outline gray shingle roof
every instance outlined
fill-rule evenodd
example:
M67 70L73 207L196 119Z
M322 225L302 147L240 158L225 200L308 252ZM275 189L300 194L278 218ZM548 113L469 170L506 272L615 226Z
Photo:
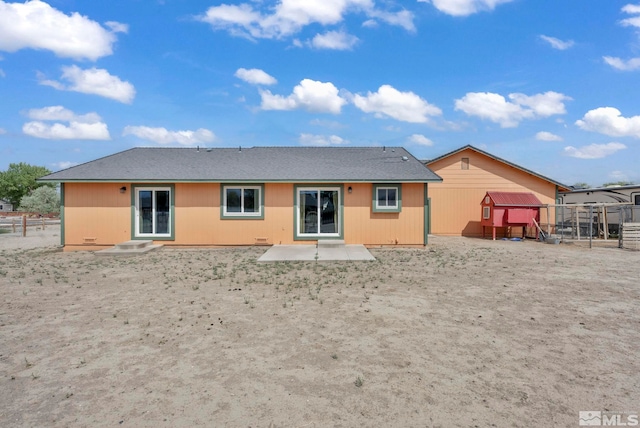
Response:
M419 182L442 181L439 177L402 147L352 147L344 148L322 147L255 147L251 148L215 148L211 149L181 148L135 148L121 152L42 177L40 181L70 182L97 181L114 182L182 182L199 181L222 182L384 182Z

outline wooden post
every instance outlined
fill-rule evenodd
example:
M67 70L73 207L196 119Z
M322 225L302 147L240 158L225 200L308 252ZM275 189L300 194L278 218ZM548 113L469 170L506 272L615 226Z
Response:
M550 211L548 203L546 206L547 222L547 236L549 236L551 235L550 218Z
M606 206L603 206L603 223L604 231L603 229L604 235L604 240L608 240L609 235L608 228L607 210Z
M577 206L576 208L576 224L577 240L579 240L581 239L580 232L580 225L579 212L580 210Z
M16 228L15 219L16 218L12 217L12 232L15 233L16 233Z
M27 220L26 215L23 215L22 218L22 236L25 237L26 235Z
M44 232L45 228L45 217L42 217L42 229Z

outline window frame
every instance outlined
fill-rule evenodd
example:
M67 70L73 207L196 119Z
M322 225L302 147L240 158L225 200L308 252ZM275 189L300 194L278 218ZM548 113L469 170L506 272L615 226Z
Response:
M294 189L294 240L307 240L330 239L343 239L344 233L344 185L333 185L295 184ZM300 195L302 191L316 191L320 193L323 191L338 191L338 201L339 207L334 207L334 209L338 209L337 226L338 233L300 233Z
M400 213L402 210L402 184L388 184L383 183L379 184L373 184L372 201L372 211L375 213ZM378 206L378 191L383 189L387 190L392 189L396 189L396 206ZM387 197L388 199L388 192Z
M483 206L483 220L486 220L491 218L491 210L490 206Z
M131 236L132 240L148 239L157 240L175 240L175 186L172 184L158 184L149 185L131 185L131 196L132 200L131 205L131 220L132 224L131 231ZM152 191L154 196L152 196L152 202L154 213L156 204L155 191L169 191L169 210L168 233L142 233L139 229L140 225L138 220L139 218L139 193L142 191ZM154 228L156 224L154 221Z
M470 161L469 157L462 157L461 160L461 169L464 170L469 170L470 168Z
M241 220L264 219L264 184L231 184L222 184L220 191L220 218L223 220L234 219ZM241 212L227 212L227 189L240 189L241 193ZM246 189L258 190L258 200L255 204L258 208L258 212L244 212L244 193Z

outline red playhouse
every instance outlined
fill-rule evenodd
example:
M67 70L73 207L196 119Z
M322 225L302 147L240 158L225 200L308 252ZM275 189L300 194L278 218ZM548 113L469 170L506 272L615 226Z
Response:
M483 239L485 235L485 227L492 227L492 239L496 240L496 227L505 228L505 236L510 233L512 227L522 227L522 237L525 237L527 227L534 227L535 223L539 223L540 219L540 209L543 205L539 199L532 193L514 192L500 192L488 191L482 201L482 217L481 224L483 228Z

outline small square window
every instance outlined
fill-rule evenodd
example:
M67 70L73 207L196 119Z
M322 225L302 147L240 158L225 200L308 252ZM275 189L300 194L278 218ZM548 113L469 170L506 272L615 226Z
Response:
M398 185L374 185L373 204L373 212L401 212L401 187Z
M222 218L241 218L246 217L253 218L257 217L262 218L263 215L262 210L263 205L262 198L262 186L224 186L222 193Z
M464 170L468 170L469 168L469 158L462 158L461 161L461 169Z

